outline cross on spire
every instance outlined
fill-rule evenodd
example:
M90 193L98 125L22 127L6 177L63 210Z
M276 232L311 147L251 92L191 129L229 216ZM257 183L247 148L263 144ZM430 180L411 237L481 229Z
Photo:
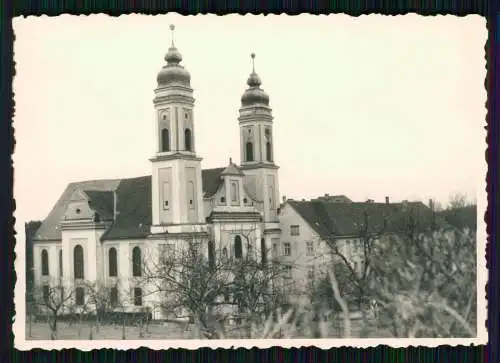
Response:
M169 28L170 28L171 32L171 43L172 47L175 47L174 42L174 35L175 25L171 24Z
M255 72L255 53L251 53L252 63L252 71Z

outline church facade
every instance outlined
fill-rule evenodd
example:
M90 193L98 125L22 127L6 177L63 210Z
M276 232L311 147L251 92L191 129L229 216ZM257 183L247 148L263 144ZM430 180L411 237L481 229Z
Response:
M153 309L158 302L154 294L148 294L141 285L142 261L156 259L169 248L182 248L186 241L196 239L203 244L213 242L216 253L230 257L241 257L251 249L259 256L270 251L272 245L278 243L281 234L278 216L280 203L278 169L274 160L273 119L268 96L261 87L261 81L254 68L248 79L239 111L241 162L238 166L230 160L227 166L211 169L202 169L201 158L196 152L195 101L189 72L181 65L182 57L173 42L165 57L166 63L159 72L153 101L156 118L155 136L156 152L150 160L152 167L151 175L129 179L83 181L69 184L35 235L33 245L33 264L35 283L45 294L54 283L76 289L76 305L84 305L86 298L84 288L77 288L86 281L96 282L106 286L115 286L119 282L121 291L130 292L129 311L141 310L145 305Z

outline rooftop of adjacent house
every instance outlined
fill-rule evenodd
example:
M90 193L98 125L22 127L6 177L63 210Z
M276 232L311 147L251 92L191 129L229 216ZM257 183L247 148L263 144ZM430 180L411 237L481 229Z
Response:
M360 231L360 226L367 221L368 231L372 233L382 231L389 233L403 231L408 225L408 219L411 215L418 224L419 228L427 228L431 227L433 223L440 223L440 221L435 220L433 211L421 202L383 203L376 203L372 201L362 202L334 203L330 203L317 199L309 201L303 200L302 201L288 200L288 204L294 208L299 214L313 229L316 233L322 237L333 236L352 236L359 235Z
M61 240L60 222L64 214L70 199L76 190L82 190L89 198L89 206L94 210L101 220L112 220L115 214L114 205L116 197L116 218L110 229L104 234L103 239L143 238L149 234L149 228L152 222L151 189L151 175L133 178L106 180L93 180L70 183L34 235L35 240ZM226 167L202 170L202 184L204 197L211 197L216 193L222 182L221 174Z

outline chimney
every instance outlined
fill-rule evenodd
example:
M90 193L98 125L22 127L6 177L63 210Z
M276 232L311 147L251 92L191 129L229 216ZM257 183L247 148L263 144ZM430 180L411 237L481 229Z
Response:
M327 192L325 195L324 193L324 197L328 198L330 196Z
M390 204L390 200L389 196L386 196L385 198L385 202L386 204Z
M430 198L429 201L429 208L432 210L434 210L434 203L432 198Z

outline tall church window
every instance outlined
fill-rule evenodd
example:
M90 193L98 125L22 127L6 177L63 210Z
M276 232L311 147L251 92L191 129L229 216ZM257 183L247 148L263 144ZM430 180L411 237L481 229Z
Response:
M142 276L142 266L141 255L141 251L139 247L134 247L132 251L132 269L133 275L134 277L138 277Z
M85 292L83 287L77 287L75 290L75 302L77 306L83 306L85 302Z
M261 259L262 265L266 265L267 263L267 252L265 240L264 238L261 238Z
M50 289L49 285L43 285L42 290L43 301L47 304L49 303L50 293Z
M241 237L238 235L236 235L234 241L234 254L235 258L242 258L243 254L242 248L242 244Z
M190 129L188 128L186 128L184 133L185 149L187 151L192 151L192 133Z
M59 276L62 277L63 275L63 261L62 250L59 250L59 257L58 255L59 261L58 261L59 263Z
M113 247L109 249L108 257L109 275L111 277L116 277L117 275L117 252L116 248Z
M116 307L118 304L118 288L116 287L111 287L110 292L110 303L111 307Z
M253 143L251 142L247 142L246 145L246 161L254 161L253 148Z
M135 289L134 287L134 305L137 306L142 306L142 290L140 287L136 287Z
M74 266L74 278L77 279L84 279L84 256L83 249L81 245L76 245L73 252L74 256L74 262L73 260Z
M46 249L43 249L41 252L41 265L42 271L41 271L43 276L48 276L49 274L49 260L48 253Z
M271 148L271 144L268 140L268 142L266 142L266 160L268 161L272 161Z
M194 205L195 193L194 183L192 181L188 181L187 184L187 193L188 205L189 209L194 209Z
M169 132L167 128L163 128L161 132L161 150L162 152L166 152L170 151L170 145Z

